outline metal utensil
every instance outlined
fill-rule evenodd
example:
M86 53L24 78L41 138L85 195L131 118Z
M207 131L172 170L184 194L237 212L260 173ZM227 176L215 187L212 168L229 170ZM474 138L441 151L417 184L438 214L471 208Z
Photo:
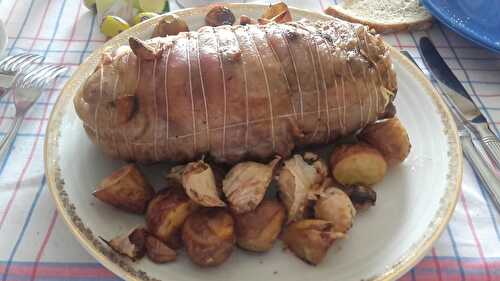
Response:
M450 103L446 96L442 95L445 102L448 106L456 124L459 137L461 142L463 153L473 169L485 186L496 208L500 213L500 180L492 173L484 159L477 150L472 141L470 133L464 125L463 122L458 115L455 109L451 107ZM404 55L418 67L418 65L411 55L406 51L400 51Z
M19 72L21 73L16 74L12 88L10 89L13 93L14 97L14 102L16 110L14 121L11 126L6 135L0 142L0 158L1 160L8 150L14 139L26 114L36 100L38 99L42 92L42 87L62 73L66 71L66 67L58 65L46 65L41 67L32 67L28 73Z
M18 72L22 71L26 68L33 65L34 63L38 63L42 62L44 58L40 55L25 53L15 55L6 57L0 61L0 98L6 94L8 89L12 83L14 79L14 75Z
M463 123L472 133L478 140L492 162L495 169L500 173L500 141L489 127L486 119L474 103L472 99L463 86L447 65L428 37L421 37L418 48L427 67L438 82L443 91L450 100L452 105L457 111L459 118L462 119Z

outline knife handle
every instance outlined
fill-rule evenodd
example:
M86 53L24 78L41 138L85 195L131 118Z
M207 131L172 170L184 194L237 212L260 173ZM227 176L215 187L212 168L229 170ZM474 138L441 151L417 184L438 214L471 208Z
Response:
M471 164L471 166L474 171L479 177L483 183L491 198L498 212L500 212L500 179L494 175L487 165L484 160L476 149L473 143L469 134L465 133L466 134L460 134L460 137L463 151L465 156Z
M494 167L499 174L500 172L500 141L496 136L489 128L486 124L472 124L477 134L475 134L479 141L481 145L490 159Z

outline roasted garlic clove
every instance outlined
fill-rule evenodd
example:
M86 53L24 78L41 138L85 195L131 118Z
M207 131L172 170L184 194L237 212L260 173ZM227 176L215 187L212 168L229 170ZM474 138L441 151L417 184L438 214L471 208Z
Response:
M230 214L224 208L203 208L190 215L184 224L182 230L182 238L188 255L193 263L204 267L221 265L229 257L233 250L235 241L234 222Z
M97 188L93 193L94 196L100 200L114 206L115 207L130 212L142 214L146 209L148 203L154 195L154 190L142 174L134 164L129 164L119 169L101 181Z
M254 210L262 200L272 179L275 166L279 162L281 158L277 157L267 165L255 162L243 162L236 165L230 170L223 181L223 191L229 203L230 208L236 213L242 213Z
M345 237L344 233L335 232L333 225L331 222L320 220L308 219L295 222L287 226L284 231L283 240L287 247L297 256L308 263L315 265L319 264L323 259L334 241L337 239Z
M264 200L255 210L241 214L234 215L237 241L238 246L244 249L257 252L263 252L271 249L281 230L286 217L286 212L284 206L276 200Z
M331 222L333 225L334 232L339 232L346 233L352 226L356 211L350 199L347 194L338 188L331 187L321 194L315 205L315 218Z
M145 228L140 227L132 229L128 234L118 236L108 241L100 237L108 246L116 252L122 255L126 256L130 258L134 261L141 258L145 255L146 250L145 245L146 238L148 234Z
M292 158L284 162L284 165L279 172L278 179L278 183L280 198L286 207L288 215L288 222L303 219L310 199L314 199L315 196L311 196L311 191L315 185L321 185L323 179L314 166L307 164L300 155L294 155Z
M226 205L219 197L219 196L214 175L210 166L202 161L188 163L182 171L182 184L188 196L195 202L206 207L222 207Z
M172 187L161 191L151 200L146 213L146 220L149 231L155 236L162 241L173 247L174 246L169 244L172 240L176 240L174 236L178 234L187 216L197 209L198 205L191 201L187 195L180 188Z
M375 205L377 197L376 193L373 189L369 187L359 186L350 186L343 189L346 194L348 195L354 206L358 211L364 210L370 207Z
M176 260L176 252L154 236L150 235L146 237L145 243L146 253L150 260L156 263L165 263Z

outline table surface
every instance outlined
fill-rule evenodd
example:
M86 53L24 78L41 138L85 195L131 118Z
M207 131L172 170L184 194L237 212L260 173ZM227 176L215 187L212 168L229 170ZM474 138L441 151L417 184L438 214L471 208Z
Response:
M46 281L67 280L120 280L91 257L73 237L58 214L49 192L44 174L43 149L45 130L51 110L68 75L51 84L26 117L11 149L6 157L0 161L0 277L2 281L42 280ZM404 276L401 280L500 280L500 218L483 188L467 163L465 164L462 191L454 214L445 231L425 258L414 268ZM9 38L7 53L32 52L45 56L47 63L64 64L74 71L87 56L105 41L94 15L78 0L2 0L0 4L0 17L5 23ZM395 47L409 51L422 68L422 62L414 45L419 37L425 35L430 36L449 65L473 97L476 103L486 115L494 131L499 135L500 123L500 56L473 45L441 25L436 24L432 29L424 32L400 33L385 36L386 40ZM14 116L14 107L10 99L2 99L0 103L0 137L4 136ZM332 4L334 0L321 0L303 1L287 1L289 5L319 11ZM174 3L170 3L173 9L178 8Z

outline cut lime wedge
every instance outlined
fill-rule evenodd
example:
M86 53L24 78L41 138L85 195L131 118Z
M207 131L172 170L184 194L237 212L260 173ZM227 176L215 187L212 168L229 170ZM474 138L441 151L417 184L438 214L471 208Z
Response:
M167 0L139 0L139 2L141 9L142 12L147 12L162 13L166 5Z

